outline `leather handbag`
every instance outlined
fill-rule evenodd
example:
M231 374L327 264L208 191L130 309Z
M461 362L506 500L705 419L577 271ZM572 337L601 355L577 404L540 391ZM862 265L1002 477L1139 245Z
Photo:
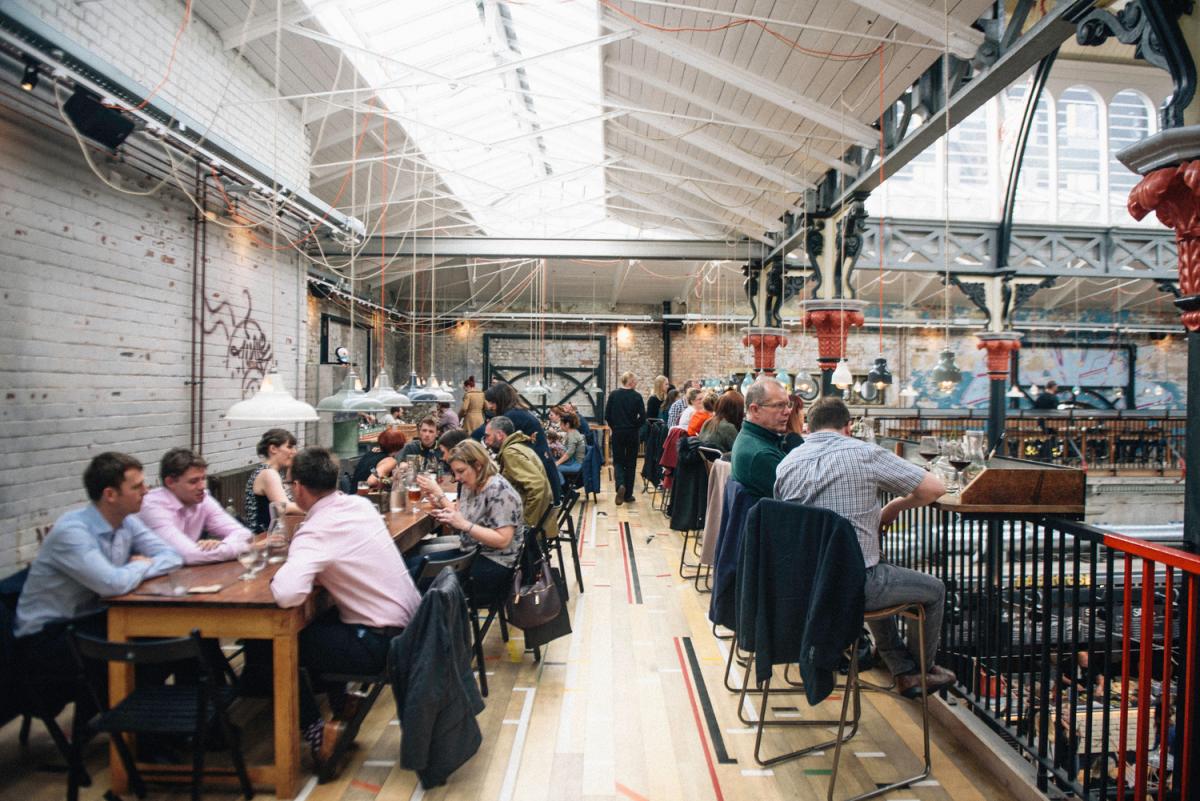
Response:
M533 628L552 621L558 616L562 606L561 598L548 562L544 557L536 562L534 579L529 584L524 583L523 569L518 567L514 574L512 590L505 602L506 617L511 624L521 629Z

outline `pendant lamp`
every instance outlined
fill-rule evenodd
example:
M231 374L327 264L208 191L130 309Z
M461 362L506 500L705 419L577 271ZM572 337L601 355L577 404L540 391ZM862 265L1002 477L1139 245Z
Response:
M1040 385L1034 384L1030 386L1029 393L1031 397L1035 398L1041 394L1041 390Z
M413 404L409 397L393 388L391 381L386 369L381 369L373 387L366 395L371 398L385 405L389 408L394 407L411 408Z
M899 392L899 396L906 398L914 398L918 396L918 392L910 385L905 385Z
M798 379L796 385L796 390L801 393L808 394L814 390L814 386L807 373L803 373Z
M1017 384L1013 384L1005 394L1006 398L1012 398L1019 399L1024 397L1024 394Z
M847 359L843 358L839 362L832 376L832 382L838 389L843 390L847 389L853 382L853 377L850 370Z
M294 398L288 391L279 372L271 372L264 377L257 392L251 398L234 403L225 415L225 419L232 422L252 422L256 423L279 422L316 422L319 418L316 411L311 405Z
M785 391L790 391L791 377L785 370L780 370L775 373L774 379L784 388Z
M318 412L338 413L345 412L352 413L365 412L369 413L384 412L388 410L388 406L369 396L361 390L359 378L351 367L337 392L321 400L316 407Z
M940 391L947 394L953 391L958 385L963 377L961 372L955 363L955 355L953 351L947 348L940 353L938 363L931 374L931 378L937 385Z
M875 388L881 390L885 387L893 384L893 377L888 368L886 358L881 357L874 360L874 365L868 374L867 378L868 382L874 384Z

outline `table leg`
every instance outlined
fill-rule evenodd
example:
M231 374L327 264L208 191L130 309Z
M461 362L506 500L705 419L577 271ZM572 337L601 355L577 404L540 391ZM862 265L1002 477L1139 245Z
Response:
M295 633L290 631L285 634L275 636L273 640L274 702L274 741L275 793L278 799L290 799L296 795L299 787L300 761L299 705L298 698L298 640Z
M109 696L110 708L114 707L133 691L134 683L134 671L132 665L116 662L109 662ZM113 791L118 794L128 792L129 786L125 767L116 748L110 744L110 760L111 786ZM122 609L110 608L107 615L107 636L110 641L123 642L128 640L126 620Z

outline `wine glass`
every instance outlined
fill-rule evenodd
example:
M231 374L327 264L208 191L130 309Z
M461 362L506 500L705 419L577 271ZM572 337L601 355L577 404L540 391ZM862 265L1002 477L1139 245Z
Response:
M245 571L238 578L244 581L249 581L256 577L257 571L253 570L258 558L258 554L256 549L251 545L237 555L237 559Z
M931 464L938 456L940 452L939 443L937 438L933 436L923 436L919 442L918 453L925 461L927 470L931 469Z
M949 463L955 470L955 480L959 488L963 487L963 470L970 465L971 459L967 455L962 444L958 442L948 442L945 447L944 452Z

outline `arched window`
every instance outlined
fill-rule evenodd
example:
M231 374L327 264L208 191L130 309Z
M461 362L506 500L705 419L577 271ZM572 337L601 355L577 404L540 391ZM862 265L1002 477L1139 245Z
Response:
M1057 223L1095 223L1103 218L1103 193L1101 183L1102 173L1101 102L1092 89L1082 86L1073 86L1064 91L1059 99L1056 118L1058 190L1058 206Z
M988 107L986 103L951 130L948 143L949 167L949 197L952 216L959 219L989 219L993 214L993 200L988 148Z
M1115 95L1109 105L1108 124L1109 169L1108 198L1110 209L1110 219L1113 225L1134 225L1134 221L1128 214L1126 205L1129 193L1140 178L1117 160L1116 154L1125 148L1147 137L1151 132L1153 114L1150 103L1144 95L1132 90L1124 90Z
M1014 219L1032 221L1046 221L1054 218L1054 207L1051 186L1051 105L1047 93L1043 92L1039 100L1026 148L1018 181ZM1002 106L1001 153L1002 182L1006 182L1011 167L1029 88L1026 82L1008 87L1005 93Z

